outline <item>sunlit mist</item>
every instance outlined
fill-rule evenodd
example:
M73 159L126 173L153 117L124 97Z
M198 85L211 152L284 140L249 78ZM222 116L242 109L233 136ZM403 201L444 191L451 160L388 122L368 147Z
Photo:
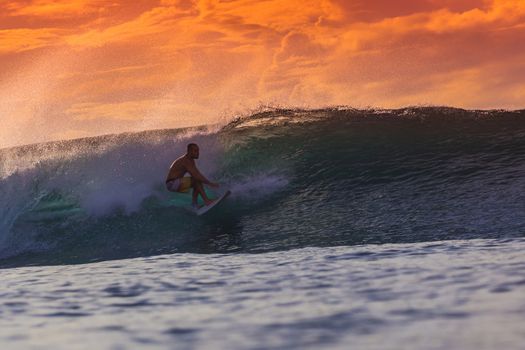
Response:
M114 1L90 0L0 0L0 147L110 133L215 123L264 105L310 107L341 105L390 108L411 105L442 105L478 109L502 108L523 109L525 98L525 43L525 0L423 0L419 1L359 0L241 0L231 1L209 0Z

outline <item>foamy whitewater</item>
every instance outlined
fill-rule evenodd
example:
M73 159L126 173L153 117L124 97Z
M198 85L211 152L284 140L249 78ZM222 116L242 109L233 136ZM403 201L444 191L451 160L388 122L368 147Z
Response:
M0 150L0 344L9 349L165 348L262 349L351 349L521 349L525 338L525 111L469 111L451 108L427 107L386 110L325 109L319 110L271 110L236 120L225 126L149 131L24 146ZM197 142L202 150L198 164L202 172L233 191L230 197L203 217L197 217L187 210L192 195L171 194L163 188L167 170L172 161L184 152L188 142Z

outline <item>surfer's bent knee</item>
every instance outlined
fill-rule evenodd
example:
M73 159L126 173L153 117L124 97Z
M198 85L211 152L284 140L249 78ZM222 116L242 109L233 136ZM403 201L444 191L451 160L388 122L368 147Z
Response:
M179 188L181 181L180 183L180 179L172 179L167 181L166 180L165 186L166 184L166 189L171 192L177 192Z

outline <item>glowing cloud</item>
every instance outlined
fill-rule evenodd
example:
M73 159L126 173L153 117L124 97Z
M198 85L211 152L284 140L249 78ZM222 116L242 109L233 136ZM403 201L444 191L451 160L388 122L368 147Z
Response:
M117 1L85 0L12 0L0 2L0 117L5 127L0 130L0 147L61 137L212 123L229 111L245 111L262 103L315 107L331 105L394 107L418 104L451 105L468 108L522 108L525 98L525 46L518 44L525 41L525 2L513 0L423 0L419 1L359 0L242 0L230 1L208 0Z

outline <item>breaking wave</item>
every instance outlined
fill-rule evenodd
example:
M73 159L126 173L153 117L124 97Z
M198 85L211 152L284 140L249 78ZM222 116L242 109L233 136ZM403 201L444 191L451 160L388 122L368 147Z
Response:
M329 246L374 243L399 243L457 239L523 237L525 232L525 111L472 111L440 107L420 107L394 110L361 110L342 108L311 110L269 110L236 120L223 127L149 131L32 145L0 150L0 266L47 263L72 263L179 252L208 253L263 252L311 246ZM228 200L203 217L196 217L185 209L191 199L187 196L166 192L163 185L167 169L174 158L184 153L187 142L197 142L201 148L199 168L234 193Z

